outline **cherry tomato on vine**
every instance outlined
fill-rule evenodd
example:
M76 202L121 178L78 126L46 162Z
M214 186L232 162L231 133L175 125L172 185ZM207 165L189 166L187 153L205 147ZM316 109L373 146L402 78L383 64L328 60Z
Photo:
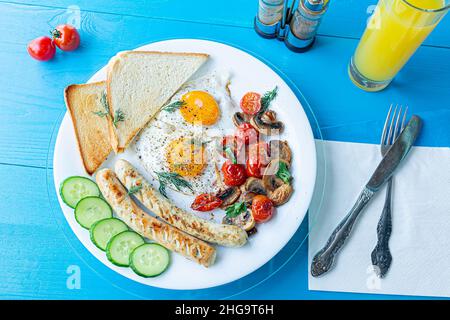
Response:
M260 111L261 107L261 95L257 93L253 92L247 92L242 98L240 102L240 106L244 113L250 115L254 115L258 113Z
M191 208L194 210L203 212L210 211L214 209L215 209L221 205L223 201L217 197L213 195L205 193L197 196L194 201L191 205Z
M274 211L274 207L272 201L267 197L263 195L258 195L253 198L252 205L252 215L256 222L260 223L268 221L273 215Z
M80 41L80 37L78 32L76 28L72 26L67 24L62 24L64 25L59 25L53 30L51 32L53 39L56 45L59 48L64 51L72 51L79 47Z
M30 42L27 47L27 50L30 56L37 60L42 61L47 61L53 58L55 54L56 50L55 46L53 42L49 37L43 36L35 39Z
M221 170L223 174L224 180L225 185L230 186L239 186L243 184L246 180L247 176L246 175L246 170L244 166L240 164L234 163L232 161L228 160L223 164Z

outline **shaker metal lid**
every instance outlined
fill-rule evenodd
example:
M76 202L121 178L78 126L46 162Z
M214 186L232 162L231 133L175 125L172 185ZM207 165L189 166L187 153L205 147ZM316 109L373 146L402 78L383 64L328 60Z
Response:
M324 2L326 1L322 0L304 0L304 6L311 11L316 12L322 11L324 7L325 3Z

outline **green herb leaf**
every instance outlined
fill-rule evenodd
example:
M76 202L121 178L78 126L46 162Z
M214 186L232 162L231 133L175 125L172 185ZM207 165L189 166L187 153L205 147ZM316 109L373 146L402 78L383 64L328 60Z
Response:
M261 99L261 108L260 112L262 112L266 111L269 107L270 103L277 97L278 91L278 87L276 86L273 90L266 92Z
M279 162L279 166L276 176L282 180L286 183L289 184L292 179L291 173L287 167L286 163L282 162Z
M106 92L103 92L100 100L104 109L104 111L100 111L92 112L96 115L100 117L104 117L109 115L109 106L106 97Z
M113 124L117 129L117 123L119 122L123 122L125 119L125 114L124 114L120 109L116 110L114 117Z
M167 198L166 189L167 185L170 184L178 191L182 191L182 189L188 189L192 191L193 191L191 184L187 181L182 178L179 174L170 172L155 172L157 171L153 172L157 175L157 178L160 184L159 190L162 195Z
M177 110L185 104L185 102L183 101L175 101L170 104L163 107L162 110L166 111L171 113Z
M230 160L231 160L233 164L236 164L237 162L236 158L233 152L230 147L226 147L224 151L225 151L225 152L228 156Z
M138 192L142 189L142 185L135 185L131 187L128 192L129 195L132 195Z
M244 202L239 202L230 206L225 209L226 213L227 216L231 218L237 217L239 215L244 212L246 212L247 208Z

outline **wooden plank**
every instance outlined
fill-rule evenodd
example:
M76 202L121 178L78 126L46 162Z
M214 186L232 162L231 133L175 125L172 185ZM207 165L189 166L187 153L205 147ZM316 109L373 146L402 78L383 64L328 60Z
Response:
M113 2L106 0L93 1L82 0L77 2L76 6L85 11L109 13L176 21L186 21L204 24L209 24L233 26L245 28L253 28L253 19L257 10L257 0L249 0L245 1L239 0L220 1L200 0L193 1L175 0L146 1L142 0L129 1L125 0L117 0ZM330 7L323 20L319 33L323 35L351 38L359 38L362 34L369 16L378 0L347 0L345 1L331 1ZM427 45L450 47L450 38L447 31L450 26L450 18L445 18L426 41ZM67 0L13 0L6 3L15 3L28 4L36 6L45 6L55 8L66 9L74 5L73 1Z
M352 39L319 37L316 45L309 53L295 54L286 49L282 43L256 37L251 29L241 29L235 33L231 27L213 25L206 28L200 24L176 21L167 21L136 17L111 15L87 12L82 12L82 29L83 44L79 51L64 54L60 52L54 62L40 63L29 58L24 48L31 35L20 27L27 21L35 20L36 34L44 34L48 27L46 21L52 20L58 23L65 19L63 10L0 4L0 11L4 12L4 19L0 20L0 30L18 30L18 33L4 32L0 38L0 73L8 76L0 77L0 108L2 115L0 154L0 163L12 163L31 166L45 167L48 147L54 124L65 109L62 92L67 84L84 82L112 56L118 51L133 48L159 39L200 37L210 39L218 39L256 53L287 74L299 87L310 102L328 139L377 142L379 135L366 129L371 127L378 130L384 118L385 109L391 102L409 104L414 112L420 112L439 135L424 131L420 144L449 146L449 138L445 133L449 110L444 102L448 97L447 82L442 79L450 79L450 50L426 47L421 48L389 89L377 94L366 93L353 86L347 77L346 68L356 42ZM36 16L42 17L42 21L37 21Z

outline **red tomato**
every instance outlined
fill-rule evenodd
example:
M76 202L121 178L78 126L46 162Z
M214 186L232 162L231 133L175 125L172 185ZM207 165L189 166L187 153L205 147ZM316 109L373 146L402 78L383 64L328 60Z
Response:
M80 37L78 32L76 28L72 26L67 24L63 24L58 26L51 32L55 43L61 50L66 51L72 51L79 47L80 41Z
M205 212L206 211L210 211L218 207L222 204L222 200L215 196L210 194L205 193L197 196L194 201L191 205L191 207L193 210Z
M32 57L37 60L42 61L46 61L51 59L54 57L56 50L55 46L53 42L49 37L43 36L42 36L31 41L28 45L27 50L31 57Z
M260 111L261 107L261 95L257 93L253 92L247 92L242 98L240 102L241 110L242 108L243 112L249 115L254 115Z
M237 159L242 148L243 144L241 140L236 136L232 136L231 135L223 137L221 145L221 153L223 157L233 161L232 156L234 156L234 159ZM228 148L232 153L232 155L230 155L227 151Z
M249 123L245 122L245 123L240 124L237 130L236 136L247 145L258 142L259 138L259 132Z
M249 161L253 164L258 163L262 166L266 166L269 162L270 161L269 156L269 148L267 143L263 141L261 141L250 145L248 149L248 157Z
M224 183L228 186L239 186L243 184L246 180L246 171L244 166L243 165L234 163L228 160L223 164L223 165L221 169L224 179Z
M252 215L256 222L260 223L268 221L272 216L274 212L274 207L272 201L267 197L263 195L258 195L253 198L252 205Z
M246 170L247 176L259 178L262 178L263 174L263 171L264 167L258 162L251 162L249 158L246 163Z

